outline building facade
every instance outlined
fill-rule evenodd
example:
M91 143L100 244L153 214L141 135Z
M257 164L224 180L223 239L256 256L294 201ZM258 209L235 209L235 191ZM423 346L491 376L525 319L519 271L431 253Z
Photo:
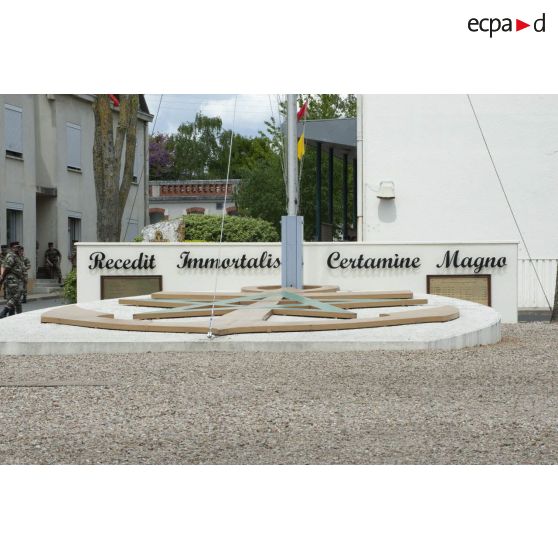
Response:
M544 307L553 300L558 252L558 236L556 225L556 210L558 203L558 95L400 95L360 95L358 100L357 137L358 167L358 238L364 242L419 241L460 242L519 241L518 294L520 307ZM391 183L394 189L394 198L379 197L382 184ZM537 270L545 292L541 288L533 267Z
M155 180L149 182L149 211L151 223L156 223L162 220L173 219L190 213L212 215L221 215L224 207L227 213L231 215L236 213L236 207L234 199L235 190L241 181L237 179L223 180L213 179L215 180L199 180L173 181Z
M5 150L0 158L0 241L3 245L18 239L32 263L31 277L35 276L37 268L44 265L44 255L48 242L53 242L62 254L61 268L64 275L71 269L70 259L73 241L96 241L96 200L92 156L94 133L93 95L0 95L0 137ZM137 125L137 143L134 170L134 179L124 213L122 225L122 240L132 239L146 223L148 171L148 124L151 120L145 100L141 97Z

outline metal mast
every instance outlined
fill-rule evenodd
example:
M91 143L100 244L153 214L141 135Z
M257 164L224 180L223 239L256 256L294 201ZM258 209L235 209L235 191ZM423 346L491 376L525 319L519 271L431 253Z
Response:
M297 147L297 115L296 94L288 94L287 99L287 190L288 195L287 216L283 216L281 222L282 256L281 260L282 274L282 288L303 289L303 248L302 244L303 236L303 218L298 216L299 204L298 166Z
M294 216L298 215L299 203L298 162L297 155L297 114L296 95L290 93L287 97L287 180L288 202L288 216Z

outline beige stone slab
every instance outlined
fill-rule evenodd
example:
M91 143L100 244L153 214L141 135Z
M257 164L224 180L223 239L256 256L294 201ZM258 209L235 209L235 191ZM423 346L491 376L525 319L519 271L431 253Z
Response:
M460 311L454 306L439 306L435 307L384 314L374 318L348 319L343 320L331 319L274 323L266 321L271 312L271 308L257 308L239 311L233 320L218 322L218 320L224 320L231 315L217 318L213 331L214 335L225 335L243 333L274 332L321 331L379 327L421 323L444 322L457 319ZM178 333L207 333L208 325L155 323L142 320L128 320L114 319L113 314L102 313L98 311L85 309L74 304L51 309L41 315L41 323L53 323L93 328L134 331ZM243 312L252 312L252 322L239 315ZM270 306L270 301L265 299L260 301L262 305L266 302Z
M339 320L324 320L277 323L264 322L258 323L238 323L233 327L217 328L212 332L216 335L226 335L246 333L273 332L294 332L360 329L423 323L444 322L457 319L459 315L458 308L451 306L441 306L439 307L383 314L375 318L370 318Z
M187 324L160 324L137 320L133 320L114 319L114 314L108 314L82 308L76 305L69 305L58 307L43 313L41 316L41 323L52 323L92 328L127 331L162 332L171 333L207 333L207 326L203 325Z

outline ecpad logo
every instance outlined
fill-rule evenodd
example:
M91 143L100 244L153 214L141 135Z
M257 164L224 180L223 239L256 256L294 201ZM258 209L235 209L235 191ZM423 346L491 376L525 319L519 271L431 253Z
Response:
M500 31L503 32L513 32L514 30L512 22L512 18L484 18L480 19L476 18L471 18L468 22L468 29L472 32L488 32L491 39L493 34ZM543 13L541 17L535 20L532 27L535 32L545 32L545 13ZM519 19L515 19L515 32L520 31L531 26L532 25Z

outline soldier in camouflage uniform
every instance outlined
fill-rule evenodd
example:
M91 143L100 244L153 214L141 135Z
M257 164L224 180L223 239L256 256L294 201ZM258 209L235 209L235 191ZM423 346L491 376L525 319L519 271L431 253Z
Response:
M23 289L22 297L21 302L26 304L27 298L28 272L31 267L31 263L29 259L24 254L24 247L20 245L21 258L23 265L24 270Z
M45 261L50 270L52 275L56 275L58 279L59 284L62 284L62 279L60 267L61 254L58 249L54 248L53 242L48 242L48 248L45 252Z
M3 261L7 254L8 245L1 245L0 250L0 278L2 273ZM6 298L5 293L5 286L4 289L4 298Z
M23 280L25 272L23 261L21 254L21 247L16 243L12 243L9 251L3 261L3 271L0 280L0 285L5 284L6 290L6 297L7 301L5 307L0 313L0 319L13 314L22 312L21 302L21 298L23 291Z

